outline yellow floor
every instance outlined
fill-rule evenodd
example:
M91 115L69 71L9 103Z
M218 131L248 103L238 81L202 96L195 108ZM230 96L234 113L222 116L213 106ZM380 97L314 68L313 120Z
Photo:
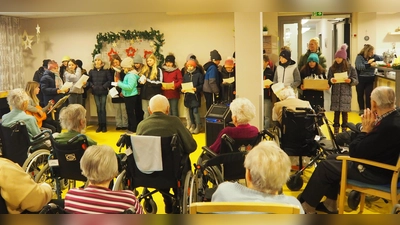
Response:
M112 146L116 152L120 152L116 144L116 143L120 135L124 133L124 131L119 131L115 130L115 126L108 126L108 133L95 133L96 126L88 126L87 129L86 134L90 137L98 142L98 144L104 144ZM391 203L386 203L381 199L370 203L368 202L366 203L366 207L363 214L374 214L389 213L391 209ZM198 147L196 151L190 155L191 161L192 163L196 162L201 152L201 147L205 145L205 133L198 133L200 134L193 135L197 143ZM303 180L305 181L303 188L299 191L290 191L285 185L284 190L284 194L293 196L297 197L301 192L305 186L313 170L313 168L306 170L303 176ZM159 193L154 195L154 198L158 207L158 214L164 214L164 205L162 197ZM349 115L349 122L355 123L360 122L360 118L356 112L350 112ZM332 125L333 117L333 112L326 112L327 117ZM322 125L322 132L328 136L328 133L326 125ZM347 207L346 213L359 213L356 211L351 211L351 209Z

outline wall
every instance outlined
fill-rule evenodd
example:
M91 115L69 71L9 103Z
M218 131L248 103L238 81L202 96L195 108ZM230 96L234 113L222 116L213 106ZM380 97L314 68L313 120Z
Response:
M58 18L36 19L23 19L21 23L22 29L27 31L29 35L36 34L35 28L38 23L41 28L40 43L33 43L31 54L27 53L27 58L25 66L25 77L26 81L31 80L34 73L41 64L43 59L50 58L60 62L64 55L68 55L72 58L78 58L82 60L84 64L83 68L90 69L92 66L92 58L91 54L96 43L96 35L101 32L105 33L110 31L117 32L124 30L150 30L150 27L164 33L165 40L165 44L162 49L164 56L171 52L175 53L176 60L179 67L183 66L189 52L195 54L202 65L209 60L209 52L214 49L218 50L222 57L222 64L227 56L231 56L234 51L234 28L233 13L203 14L184 14L150 13L135 13L133 14L124 14ZM108 104L107 113L108 116L113 116L112 104ZM180 105L180 116L184 118L184 107L182 103ZM202 104L201 115L205 114L205 104ZM95 116L96 112L91 110L90 116ZM126 57L126 53L122 51L121 58ZM103 55L110 50L103 48ZM91 108L95 106L91 100Z

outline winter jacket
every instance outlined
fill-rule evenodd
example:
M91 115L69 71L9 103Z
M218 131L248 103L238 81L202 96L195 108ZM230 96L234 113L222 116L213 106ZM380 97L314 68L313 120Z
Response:
M184 96L184 104L186 101L186 107L190 106L193 107L200 107L201 105L201 93L203 86L204 82L204 78L203 73L202 75L197 67L196 70L191 73L190 72L186 72L183 77L183 83L193 82L193 87L197 88L195 94L191 93L185 93Z
M74 86L78 80L79 80L82 75L82 72L80 68L78 67L77 66L75 73L70 73L67 69L64 73L64 76L65 82L72 82ZM83 94L83 87L79 88L72 86L69 92L69 93L82 94Z
M137 85L138 83L139 76L131 71L124 76L123 82L122 80L118 81L118 88L119 86L122 90L122 93L124 97L129 97L138 95Z
M225 67L224 65L221 70L221 71L222 82L224 78L225 79L233 77L235 78L235 81L233 83L229 84L225 84L221 83L221 89L222 97L222 101L226 101L231 102L235 97L236 96L232 93L236 91L236 81L235 70L234 66L232 72L228 72Z
M306 50L308 51L303 55L301 57L298 64L298 69L301 70L303 66L307 64L307 61L309 56L312 52L310 50ZM321 52L316 52L319 58L319 64L325 69L327 68L326 63L326 59L322 54Z
M218 94L220 93L220 89L221 79L220 73L216 64L210 61L211 62L207 62L204 66L204 68L206 71L203 88L203 92Z
M112 100L112 103L124 103L124 101L123 97L119 96L118 97L114 97L110 100ZM123 70L121 70L121 72L119 74L120 81L123 81L125 76L125 74ZM112 76L114 77L113 81L115 81L115 73L116 71L114 69L110 68L109 71L111 75ZM121 93L122 89L120 87L116 86L116 88L119 94Z
M41 67L34 73L33 80L34 81L35 81L39 83L40 83L40 81L44 73L45 69L42 67ZM44 103L43 96L43 94L41 90L39 90L39 92L37 96L39 100L41 106L43 106L47 103Z
M43 94L43 102L46 103L50 101L50 100L54 100L55 103L63 97L64 97L64 94L60 93L59 95L57 92L58 88L56 88L55 79L55 74L49 70L46 70L43 75L40 81L40 89L42 90Z
M348 75L348 78L352 80L351 81L350 83L334 83L336 84L331 83L331 78L334 78L334 73L340 73L343 71L335 71L332 66L329 68L328 75L328 82L331 87L332 87L331 96L331 105L330 110L333 111L347 112L351 111L351 107L352 91L351 86L357 85L358 83L357 74L355 68L349 65L349 70L347 71Z
M141 98L145 100L149 100L154 96L158 94L161 94L161 90L163 77L163 74L160 68L157 67L157 79L155 80L150 80L150 78L147 78L145 84L141 86ZM152 71L149 71L149 75L151 72Z
M178 68L174 67L173 68L164 66L163 69L163 82L165 83L169 83L174 82L174 90L162 90L162 94L169 99L178 99L180 98L180 94L179 90L181 86L182 82L182 76L181 72Z
M95 95L107 95L110 87L113 80L113 78L109 71L102 68L99 69L95 68L89 71L89 75L88 84L89 86L92 90L92 94Z
M373 83L375 79L375 67L372 67L368 62L368 60L375 58L374 57L373 55L371 58L365 59L363 55L359 54L358 54L355 61L355 66L357 73L359 82L362 83Z
M282 84L283 82L285 86L290 86L294 89L295 89L300 85L301 81L300 74L295 61L291 60L291 62L286 67L280 63L279 64L276 69L273 82L276 83L281 82Z
M263 80L269 79L269 80L273 81L274 79L274 71L269 67L268 67L264 69L263 74ZM272 93L272 89L270 88L264 88L264 99L271 99Z

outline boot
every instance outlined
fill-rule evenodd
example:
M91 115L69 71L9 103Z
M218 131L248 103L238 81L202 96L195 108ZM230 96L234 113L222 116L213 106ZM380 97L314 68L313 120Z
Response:
M97 130L96 128L96 133L98 133L102 131L102 126L103 125L99 124Z
M346 132L347 131L347 127L342 127L342 132Z
M334 129L334 133L335 135L339 133L339 128L341 127L335 126Z
M201 128L201 124L196 124L196 128L193 130L192 134L198 134L200 132Z
M190 128L189 129L189 130L192 134L194 130L195 130L196 126L195 124L191 124Z
M106 124L103 124L101 132L102 131L103 133L107 132L107 128Z

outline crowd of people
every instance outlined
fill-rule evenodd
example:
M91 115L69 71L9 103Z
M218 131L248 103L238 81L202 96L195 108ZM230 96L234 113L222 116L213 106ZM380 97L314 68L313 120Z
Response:
M144 59L138 54L122 59L117 55L111 55L110 68L106 68L101 54L95 55L93 68L87 72L82 67L82 61L65 56L60 67L56 61L47 59L27 84L25 89L16 89L9 92L7 99L12 111L2 116L2 126L9 126L18 121L25 121L30 138L40 133L41 129L48 129L52 131L55 141L67 144L68 140L84 132L86 125L85 100L89 91L94 97L97 110L98 126L95 132L107 132L106 102L111 88L117 92L112 98L117 130L127 130L128 134L168 137L178 133L186 155L197 150L197 144L192 134L200 133L202 126L199 111L203 94L208 110L214 102L229 102L234 127L227 127L220 131L216 140L209 148L219 154L222 134L228 134L232 139L256 137L259 133L258 128L249 124L256 114L256 107L247 98L236 98L235 81L229 82L224 79L236 78L234 58L228 57L223 66L219 66L222 58L216 49L210 52L210 61L201 66L195 55L189 54L183 68L179 70L173 54L167 55L161 67L156 55L151 55ZM350 156L368 159L394 165L398 157L397 140L394 136L400 131L399 113L396 109L394 90L388 87L378 87L372 90L371 82L378 58L374 55L372 46L366 45L357 57L354 68L347 59L347 45L343 44L335 54L335 60L328 69L324 57L319 50L318 38L312 38L309 43L307 52L301 56L298 64L291 57L291 50L287 47L282 48L276 66L267 55L263 56L263 80L270 80L264 84L264 130L282 122L282 108L293 111L298 107L318 110L324 103L324 90L332 89L330 110L334 112L334 133L338 134L340 126L346 132L351 100L351 86L356 85L362 123L362 129L350 143ZM274 142L264 141L249 151L244 162L246 185L226 182L219 185L211 201L251 201L284 203L299 206L301 213L314 213L319 210L330 213L337 213L337 198L342 164L332 156L319 164L299 199L281 195L280 190L289 178L291 163L287 154ZM89 180L89 186L70 190L65 197L65 209L72 213L118 213L132 206L138 214L144 213L142 207L132 191L110 191L109 184L118 174L118 162L112 147L101 145L87 136L89 147L85 152L80 162L82 173ZM1 194L10 213L19 213L27 211L37 211L50 201L51 188L45 184L35 184L23 170L9 160L1 159L2 171L9 171L22 179L32 191L24 198L16 198L9 185L3 185L4 173L0 177ZM373 184L386 184L390 182L390 174L367 166L361 171L358 165L350 164L348 173L351 178ZM186 128L179 118L178 102L181 95L186 109ZM304 83L305 79L327 80L325 85L318 88L308 88ZM163 193L166 213L173 213L173 198ZM67 94L69 99L58 109L54 110L54 103L64 99ZM388 144L376 150L383 139ZM189 89L183 88L187 83L191 83ZM64 87L67 82L73 83L68 87ZM324 202L320 202L323 196L327 197ZM80 82L83 75L88 77Z

